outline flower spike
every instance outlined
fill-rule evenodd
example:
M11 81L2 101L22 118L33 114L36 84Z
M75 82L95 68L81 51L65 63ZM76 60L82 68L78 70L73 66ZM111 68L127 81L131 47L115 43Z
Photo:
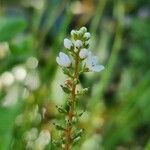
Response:
M85 94L88 92L88 88L86 88L78 89L78 84L79 86L80 82L79 78L80 74L87 72L99 72L103 70L105 66L97 64L97 57L92 55L91 51L89 51L90 42L90 38L91 36L86 27L83 27L78 30L72 30L70 34L71 34L71 38L69 39L65 38L64 41L64 47L68 50L69 56L62 52L59 53L59 56L56 57L56 61L62 68L64 74L67 75L68 79L64 81L64 82L61 86L63 92L68 95L67 102L67 106L57 106L58 112L64 115L64 123L59 125L60 124L54 124L56 128L60 131L61 131L61 137L59 141L59 146L63 146L62 147L63 150L71 150L71 146L72 148L76 142L77 144L78 142L81 138L83 133L83 129L78 128L79 117L84 113L80 113L78 116L77 109L78 106L77 101L78 101L80 96Z

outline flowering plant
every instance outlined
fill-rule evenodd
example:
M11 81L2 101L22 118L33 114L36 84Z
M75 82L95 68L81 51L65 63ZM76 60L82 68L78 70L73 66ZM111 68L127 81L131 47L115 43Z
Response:
M61 85L63 91L68 94L69 97L67 101L67 107L61 107L57 106L58 111L61 113L65 114L65 124L64 126L56 124L53 125L55 125L57 129L62 131L62 136L61 140L57 141L55 141L55 144L60 144L64 150L70 150L72 146L80 140L83 130L81 129L77 129L76 125L78 118L83 114L81 113L77 113L76 111L76 107L77 97L87 92L88 88L81 89L79 90L77 89L77 85L80 84L79 78L80 74L84 73L85 72L99 72L103 70L105 66L97 64L97 57L92 55L91 51L89 50L90 34L85 27L83 27L78 30L72 30L71 33L71 39L64 38L64 46L67 50L67 54L60 52L58 57L56 57L56 61L58 65L62 67L63 72L68 76L68 78L65 82L64 85Z

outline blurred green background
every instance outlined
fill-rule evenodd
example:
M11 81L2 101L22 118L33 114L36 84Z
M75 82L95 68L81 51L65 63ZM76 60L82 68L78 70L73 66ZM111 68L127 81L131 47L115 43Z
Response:
M94 54L98 55L100 63L105 66L105 70L100 73L88 73L80 77L81 81L83 87L90 87L90 92L79 100L77 107L86 111L81 118L78 126L85 129L82 139L74 148L74 150L150 150L150 4L149 0L52 0L0 0L0 150L45 150L49 149L54 150L56 149L51 142L53 138L57 139L59 135L54 128L53 123L56 119L59 120L60 116L57 111L55 105L64 105L66 97L61 90L59 84L65 80L65 77L56 63L55 59L59 51L63 49L63 38L68 37L71 30L86 26L90 32L92 37L91 42L91 49ZM49 131L50 135L48 142L44 145L40 136L42 131Z

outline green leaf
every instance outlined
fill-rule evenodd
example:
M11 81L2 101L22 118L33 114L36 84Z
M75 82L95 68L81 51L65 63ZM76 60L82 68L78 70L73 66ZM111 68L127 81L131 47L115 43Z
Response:
M10 146L12 136L13 132L13 128L16 115L18 114L18 110L19 110L21 105L20 104L22 103L20 103L15 106L10 108L6 108L0 107L0 150L6 150L10 148L9 146Z
M7 94L3 91L0 91L0 100Z
M56 146L60 146L62 144L61 140L53 140L53 142L52 143Z
M79 117L81 117L85 111L83 111L79 113L76 115Z
M77 131L76 130L72 138L74 140L78 138L79 136L81 139L82 132L83 134L83 129L81 129Z
M64 74L69 76L69 77L73 78L73 76L71 72L68 68L63 68L63 72Z
M150 148L150 138L145 146L144 150L149 150Z
M8 17L4 18L0 18L0 41L4 41L9 40L11 39L19 33L23 32L27 26L26 20L24 18L18 17Z
M19 57L27 57L33 55L34 55L33 52L33 47L34 47L33 43L33 39L32 35L28 35L30 36L24 36L24 37L20 39L15 41L14 43L14 40L11 44L10 42L10 48L12 55L16 57L16 56Z
M79 136L73 140L73 145L77 144L80 140L81 138L81 136Z
M63 91L68 94L71 92L68 87L61 85L60 85Z
M60 125L53 123L56 129L59 130L65 130L65 128Z
M58 112L66 114L68 112L62 107L56 106L56 107L58 111Z

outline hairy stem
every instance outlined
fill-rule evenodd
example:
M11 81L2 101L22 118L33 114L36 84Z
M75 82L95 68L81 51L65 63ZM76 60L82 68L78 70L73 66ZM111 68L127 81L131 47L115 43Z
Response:
M65 134L65 143L64 150L70 150L71 148L70 149L71 143L72 128L72 124L71 124L74 113L75 107L76 93L75 94L76 90L76 84L72 82L72 89L70 97L70 100L71 104L70 109L67 115L68 119L68 123L69 122L66 129ZM79 57L79 53L77 53L75 58L75 62L74 75L72 80L75 81L73 80L78 79L78 73Z

